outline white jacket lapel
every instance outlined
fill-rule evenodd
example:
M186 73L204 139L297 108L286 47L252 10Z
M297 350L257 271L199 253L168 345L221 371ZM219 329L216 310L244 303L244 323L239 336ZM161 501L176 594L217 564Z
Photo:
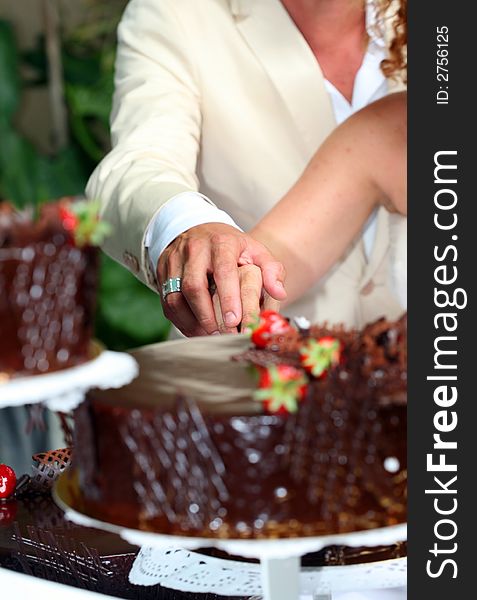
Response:
M264 68L284 102L301 138L309 157L336 125L331 103L325 87L323 75L316 59L307 43L279 0L230 0L231 8L236 20L236 25L239 31Z

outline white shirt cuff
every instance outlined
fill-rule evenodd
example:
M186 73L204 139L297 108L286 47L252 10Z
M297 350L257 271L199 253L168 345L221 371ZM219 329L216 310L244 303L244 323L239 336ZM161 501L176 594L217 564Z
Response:
M145 236L145 244L153 269L156 274L158 260L164 249L179 235L192 227L207 223L223 223L241 230L240 228L228 214L214 205L206 196L197 192L183 192L170 199L153 218L149 224Z

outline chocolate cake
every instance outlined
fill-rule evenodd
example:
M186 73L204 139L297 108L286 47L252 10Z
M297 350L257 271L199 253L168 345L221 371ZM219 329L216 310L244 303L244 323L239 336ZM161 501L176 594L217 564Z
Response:
M33 476L20 476L12 496L0 499L0 567L88 590L109 594L121 598L149 600L199 599L220 600L215 594L188 594L165 589L158 585L146 587L133 585L128 580L128 574L139 549L129 544L114 534L75 524L65 519L63 511L53 502L50 493L51 485L70 462L71 450L67 448L35 455L38 466L33 467ZM398 543L390 546L351 548L343 546L330 546L316 553L305 555L302 560L302 566L311 567L367 563L406 556L406 543ZM228 560L253 562L257 561L235 557L216 549L201 549L198 554Z
M9 203L0 203L0 340L0 379L5 380L13 376L39 374L66 368L79 364L90 358L90 343L93 327L98 259L98 251L87 239L83 239L81 244L76 243L74 229L77 224L77 218L70 208L76 205L70 198L43 205L36 219L32 210L17 211Z
M141 377L121 390L92 392L76 414L76 465L81 493L76 507L95 517L126 526L166 533L212 537L257 538L323 535L369 529L406 521L406 320L395 323L380 321L360 332L321 328L271 335L266 348L251 350L247 336L216 336L164 343L133 352L141 368ZM299 400L294 411L269 411L262 391L257 395L257 379L250 375L248 364L270 365L283 363L297 370L302 346L311 338L332 349L341 348L340 358L317 376L308 375L306 386L299 379ZM285 406L293 406L287 392Z

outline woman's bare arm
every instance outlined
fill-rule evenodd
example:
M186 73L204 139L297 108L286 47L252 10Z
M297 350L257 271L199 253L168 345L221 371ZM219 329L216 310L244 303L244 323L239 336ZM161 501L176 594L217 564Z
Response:
M406 214L406 95L401 93L389 96L363 109L337 128L317 152L296 184L276 206L265 216L251 232L252 236L266 245L277 260L283 263L287 272L288 303L297 298L328 271L343 254L361 230L367 218L378 204L383 203L390 210Z

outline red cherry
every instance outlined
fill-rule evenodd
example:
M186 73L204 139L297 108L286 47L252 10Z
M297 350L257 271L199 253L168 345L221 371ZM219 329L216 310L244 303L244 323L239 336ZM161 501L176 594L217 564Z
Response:
M10 467L4 464L0 464L0 499L7 498L11 496L15 490L16 484L16 476L14 470Z

